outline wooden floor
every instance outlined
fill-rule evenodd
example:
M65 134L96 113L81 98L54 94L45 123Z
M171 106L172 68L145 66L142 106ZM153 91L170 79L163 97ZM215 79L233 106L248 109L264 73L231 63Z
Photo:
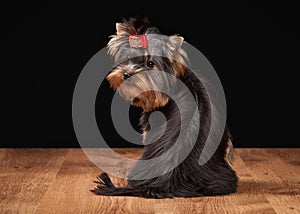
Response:
M227 196L186 198L164 199L149 199L129 197L109 197L97 196L88 191L96 185L92 182L101 170L90 162L84 154L81 149L0 149L0 213L109 213L227 213L300 213L300 149L236 149L235 162L234 167L239 177L239 185L238 192ZM118 149L117 151L131 157L138 157L143 150L138 149ZM113 181L118 185L124 185L126 181L114 178Z

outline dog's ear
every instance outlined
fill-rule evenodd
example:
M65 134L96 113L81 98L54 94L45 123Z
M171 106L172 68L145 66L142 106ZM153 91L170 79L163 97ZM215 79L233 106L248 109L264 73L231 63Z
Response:
M180 36L176 35L171 35L173 36L169 36L169 41L170 41L169 45L169 49L173 51L173 50L175 51L179 49L179 47L180 49L184 40L184 38Z
M116 23L116 27L117 35L123 35L127 34L125 25L122 23Z
M122 50L126 48L124 48L128 43L128 34L126 25L123 23L116 23L116 34L110 36L110 40L107 45L108 49L108 54L114 57L116 61L120 59Z
M185 60L188 59L187 56L186 52L182 49L182 46L184 39L183 37L176 35L171 35L173 36L169 36L168 40L167 45L166 55L171 62L172 63L173 71L176 76L180 76L183 75L186 69L186 64Z

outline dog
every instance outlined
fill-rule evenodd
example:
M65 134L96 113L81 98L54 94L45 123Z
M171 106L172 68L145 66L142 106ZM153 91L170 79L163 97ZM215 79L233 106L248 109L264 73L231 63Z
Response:
M152 112L157 111L161 112L166 118L165 131L158 140L144 145L144 151L141 160L149 160L160 156L172 147L179 135L182 120L177 103L165 93L153 89L150 85L167 85L172 88L172 83L163 77L155 75L146 75L151 70L160 70L174 76L184 83L192 94L198 108L198 116L196 120L201 120L198 132L190 130L188 135L194 137L196 141L188 155L174 168L165 172L161 175L152 178L140 179L128 179L128 185L123 187L116 187L111 181L107 173L103 173L98 176L97 187L91 191L97 195L114 196L132 196L152 198L193 197L204 196L223 195L236 192L238 179L235 172L232 168L232 139L226 124L221 141L212 157L203 165L198 165L198 160L206 142L211 122L211 109L209 99L201 80L186 66L187 54L182 48L183 38L177 35L169 36L157 45L153 44L154 48L148 43L147 37L162 35L158 29L152 26L147 18L130 18L116 24L116 34L111 36L108 46L108 53L114 58L117 63L106 77L112 89L118 91L123 98L130 101L133 106L141 107L143 111L140 120L140 124L145 142L149 139L148 132L158 124L149 124L149 118ZM181 103L186 103L184 110L186 115L192 114L193 110L185 99L186 94L180 94ZM153 169L137 166L130 174L139 173L138 169L151 175ZM174 152L168 161L174 161L181 154ZM157 168L164 168L169 164L162 161L158 163ZM158 56L151 53L151 48L160 51L163 55ZM178 143L184 147L189 143L187 138ZM136 94L137 89L141 89L144 93ZM183 93L178 90L178 94ZM199 121L193 122L199 124Z

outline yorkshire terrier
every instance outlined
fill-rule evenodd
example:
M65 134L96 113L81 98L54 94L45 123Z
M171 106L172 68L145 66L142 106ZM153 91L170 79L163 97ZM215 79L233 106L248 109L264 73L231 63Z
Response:
M231 136L226 125L221 141L212 157L203 165L198 164L199 158L206 141L210 125L211 115L210 117L211 108L208 96L202 82L188 67L185 62L188 58L186 53L182 48L183 38L177 35L168 36L164 43L153 48L146 38L152 35L161 35L160 31L155 27L151 26L148 18L131 18L116 24L116 35L112 35L108 45L108 53L113 56L117 65L107 74L107 79L113 89L119 92L124 99L131 101L131 105L141 107L143 111L140 122L143 133L143 140L147 141L147 133L151 128L149 124L149 118L151 113L155 111L159 111L164 114L167 123L165 131L159 139L149 144L144 145L144 152L141 160L146 160L158 157L168 150L175 142L179 134L181 121L180 110L172 98L166 94L155 90L146 90L150 84L171 84L162 78L139 76L142 73L147 75L147 71L154 70L158 70L163 71L174 76L184 83L184 84L194 96L201 120L199 131L195 137L196 141L187 157L173 169L162 175L152 178L142 180L128 179L128 185L123 187L116 187L111 181L106 172L98 176L97 187L91 191L98 195L115 196L138 196L148 198L196 197L201 196L223 195L236 192L238 179L234 171L231 166L232 156L232 149ZM150 48L162 51L164 56L153 55ZM144 92L135 97L134 92L138 88L143 88ZM188 144L188 138L180 144ZM162 162L160 167L165 167L167 163ZM186 108L186 112L190 110L187 102ZM135 56L131 54L135 52L140 52ZM143 170L151 172L151 168ZM132 78L131 82L124 81Z

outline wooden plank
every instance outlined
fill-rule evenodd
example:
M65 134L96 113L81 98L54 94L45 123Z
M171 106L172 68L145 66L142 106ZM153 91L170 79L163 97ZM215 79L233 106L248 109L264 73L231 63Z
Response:
M47 213L51 210L51 213L129 213L133 212L140 213L154 213L154 200L148 200L143 198L125 197L108 197L95 195L89 191L95 187L93 181L102 171L87 159L86 155L80 149L72 149L68 155L65 162L58 173L55 182L50 186L48 191L37 209L36 213ZM116 185L126 185L126 180L113 177L112 180ZM123 155L133 156L132 151L139 152L136 150L121 150L119 152L124 151ZM107 160L108 163L113 160Z
M244 149L239 152L242 159L245 161L246 165L250 170L252 175L258 183L258 190L265 195L268 200L277 213L300 213L300 164L300 149Z
M300 213L299 202L300 169L299 165L300 149L236 149L236 158L234 166L239 178L239 185L237 193L225 196L164 199L148 199L132 197L107 197L94 195L89 190L95 187L93 181L102 171L88 159L81 149L0 149L0 185L1 189L0 200L0 213L130 213ZM143 149L113 149L127 158L138 159L142 153ZM116 159L105 156L108 165L116 166L115 170L122 172L129 170L125 164ZM126 180L112 177L113 182L118 186L126 185Z
M0 209L1 213L33 213L47 189L55 178L56 174L60 168L69 149L0 149L0 187L1 191L0 198Z

